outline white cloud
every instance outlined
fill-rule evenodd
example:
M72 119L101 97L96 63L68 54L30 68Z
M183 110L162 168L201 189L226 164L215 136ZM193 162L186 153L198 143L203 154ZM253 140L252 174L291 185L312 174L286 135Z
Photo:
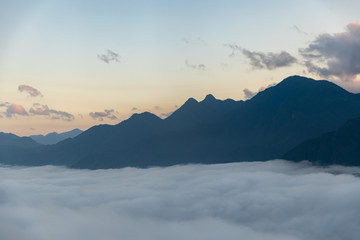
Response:
M281 239L288 240L297 239L318 240L357 239L360 232L358 227L360 222L359 208L360 194L360 179L350 174L331 174L327 172L360 172L359 168L342 168L334 167L326 170L310 166L305 163L298 164L281 161L271 161L263 163L239 163L212 165L192 165L163 168L138 169L130 168L107 170L76 170L50 166L26 168L0 168L0 239L10 240L15 239L32 240L91 239L176 239L259 239L264 240Z

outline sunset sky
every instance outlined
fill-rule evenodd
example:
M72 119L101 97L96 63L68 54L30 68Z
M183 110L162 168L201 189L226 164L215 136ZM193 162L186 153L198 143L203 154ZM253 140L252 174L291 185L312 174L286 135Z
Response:
M251 1L219 0L196 1L146 0L122 1L108 0L96 1L74 0L0 0L0 132L11 132L21 136L67 131L76 128L84 130L96 124L116 124L126 119L134 113L149 111L163 118L175 110L191 97L201 101L209 92L219 99L231 98L237 100L250 98L255 93L291 75L301 75L318 79L328 79L353 92L360 92L360 20L359 15L360 1L356 0Z

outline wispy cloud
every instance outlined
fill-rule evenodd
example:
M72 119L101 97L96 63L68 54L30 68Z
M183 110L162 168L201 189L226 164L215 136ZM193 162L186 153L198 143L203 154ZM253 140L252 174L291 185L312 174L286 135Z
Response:
M270 52L266 53L255 51L251 51L247 49L239 47L237 44L224 44L224 46L231 49L231 54L230 52L229 57L233 57L241 54L248 58L253 69L264 69L271 70L282 67L287 67L297 62L297 59L287 52L286 51L282 51L278 53Z
M117 53L113 51L109 50L107 50L106 53L102 54L99 54L97 55L98 59L99 59L104 62L108 64L111 62L120 62L120 55Z
M347 31L334 34L324 34L320 35L305 48L300 50L301 55L306 59L305 65L308 71L319 75L326 78L331 77L337 78L343 80L354 80L359 73L360 75L360 22L357 23L351 23L347 25L346 30Z
M206 70L206 66L203 64L190 64L188 60L185 60L185 65L189 68L200 71L204 71Z
M42 105L38 103L34 103L32 108L30 108L29 113L33 115L39 115L48 116L53 120L58 120L71 121L75 119L75 117L71 114L67 112L51 109L46 105Z
M166 118L173 114L175 112L173 111L169 111L171 112L161 113L160 116L162 118Z
M301 29L296 25L293 25L292 28L294 30L300 34L307 36L309 35L309 34Z
M19 85L18 88L19 91L22 92L27 92L31 97L35 97L40 96L38 97L43 97L43 96L40 91L28 85Z
M206 43L202 38L198 37L196 38L182 38L182 40L185 44L190 45L201 46L205 46L206 44Z
M233 57L235 56L242 51L242 48L237 45L238 44L231 43L227 43L229 44L224 44L224 46L231 49L231 54L230 52L229 57Z
M114 114L114 110L112 109L105 109L104 112L93 112L89 113L89 116L93 118L94 120L103 121L105 117L106 118L113 120L116 120L117 118Z
M263 86L259 88L257 92L256 91L252 91L248 89L247 88L243 89L245 99L247 100L250 99L260 92L265 90L270 87L272 87L276 85L275 81L274 83L270 84L267 86Z

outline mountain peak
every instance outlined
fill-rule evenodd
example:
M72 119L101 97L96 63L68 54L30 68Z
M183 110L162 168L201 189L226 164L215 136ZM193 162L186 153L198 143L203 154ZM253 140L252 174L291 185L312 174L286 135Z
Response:
M193 98L189 98L184 104L184 105L195 104L199 102L197 100Z
M130 118L130 119L135 120L146 120L144 121L148 120L155 119L160 119L159 117L154 114L153 114L149 112L145 112L141 113L134 113Z
M212 94L208 94L202 102L213 102L217 100Z

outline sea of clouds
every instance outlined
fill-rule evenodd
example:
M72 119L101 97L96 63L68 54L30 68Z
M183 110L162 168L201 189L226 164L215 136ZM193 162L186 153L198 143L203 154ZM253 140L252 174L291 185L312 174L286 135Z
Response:
M33 167L0 167L0 240L43 240L84 239L88 240L149 239L163 240L204 239L210 240L214 239L289 240L301 239L318 240L359 239L360 233L360 168L333 167L327 168L314 167L307 163L292 163L280 160L266 162L238 163L211 165L191 165L143 169L129 168L105 170L76 170L53 166Z

